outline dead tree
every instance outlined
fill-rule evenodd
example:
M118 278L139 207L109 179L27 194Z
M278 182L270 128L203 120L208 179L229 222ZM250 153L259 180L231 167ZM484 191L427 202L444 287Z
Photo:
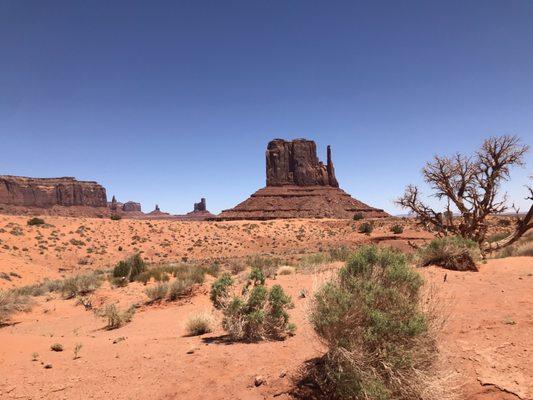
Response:
M487 139L476 153L470 157L457 154L451 157L443 157L437 156L423 168L422 172L425 180L433 191L433 196L440 200L445 200L447 205L444 213L436 211L422 201L417 187L411 184L407 187L403 196L396 201L397 204L415 214L421 224L432 227L436 231L438 236L459 235L475 241L483 252L496 250L514 243L526 232L533 227L533 203L523 218L517 213L514 230L509 236L498 242L489 244L485 241L488 229L487 217L504 212L509 209L506 194L499 196L502 181L510 179L510 171L513 166L524 166L523 157L530 147L522 144L517 136L502 136ZM453 207L458 211L458 217L450 218ZM533 190L529 187L530 196L526 198L533 201Z

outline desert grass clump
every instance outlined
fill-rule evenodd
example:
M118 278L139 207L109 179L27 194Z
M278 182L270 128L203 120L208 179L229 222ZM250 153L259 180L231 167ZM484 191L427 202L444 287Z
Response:
M286 310L292 306L291 298L285 294L281 286L275 285L269 289L265 286L265 276L260 268L254 268L250 274L240 296L234 293L233 280L229 274L225 274L212 284L211 299L214 306L223 312L222 326L232 340L256 341L264 338L283 339L286 335L294 332L295 326L289 322L289 316Z
M88 294L93 292L101 286L103 280L102 275L94 273L89 273L91 274L79 275L65 279L60 285L58 289L62 295L65 299L69 299L73 298L77 296L84 296Z
M422 310L420 300L423 278L409 266L404 255L389 249L379 249L374 246L365 246L353 254L335 278L323 285L315 294L310 317L314 329L329 350L309 373L326 399L386 400L391 399L424 399L425 378L430 375L437 353L436 343L430 328L431 317Z
M44 225L45 223L44 219L36 217L32 217L34 218L30 218L27 222L28 227L29 226L33 226Z
M346 261L350 255L351 253L350 249L347 246L343 245L343 246L331 248L329 250L329 257L330 261Z
M295 268L290 266L282 266L278 269L277 274L280 275L290 275L295 273Z
M260 269L265 277L269 277L271 278L275 277L278 267L282 264L282 260L278 258L274 257L264 256L260 256L251 256L247 258L247 263L252 269Z
M123 311L119 310L115 304L108 304L100 315L107 320L106 330L111 330L116 329L121 327L127 323L131 322L132 319L135 312L135 307L132 305L127 309Z
M196 336L201 335L212 332L213 322L213 318L210 314L204 313L197 313L199 314L194 314L189 317L186 324L186 328L188 336Z
M150 302L155 302L160 301L165 298L169 290L169 285L166 283L159 283L154 286L150 287L148 287L145 291L145 292L148 297Z
M418 264L420 266L437 265L447 269L462 271L477 271L476 261L480 258L479 246L474 241L458 236L445 236L445 237L433 239L431 242L417 252Z
M20 294L15 291L11 290L4 291L0 291L0 327L4 324L10 319L11 315L17 312L26 312L31 310L32 301L28 296Z

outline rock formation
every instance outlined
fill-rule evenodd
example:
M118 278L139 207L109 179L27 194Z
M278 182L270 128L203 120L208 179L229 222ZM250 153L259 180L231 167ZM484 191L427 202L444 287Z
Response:
M285 185L308 186L327 186L338 187L338 183L335 176L333 164L331 157L331 150L328 145L328 157L326 166L318 160L316 152L316 145L314 141L299 139L292 141L286 141L282 139L275 139L268 144L266 155L266 166L267 186L281 186Z
M193 211L179 217L184 220L202 220L211 219L215 217L215 215L211 213L207 210L206 201L205 197L200 199L202 200L198 203L194 203L194 207Z
M137 202L129 201L122 205L122 211L125 212L142 212L141 208L141 204Z
M352 218L355 213L361 212L366 217L385 217L389 215L382 210L371 207L353 198L340 188L335 175L330 146L327 147L327 161L326 165L319 161L316 152L316 145L314 141L302 139L287 141L280 139L275 139L268 144L266 154L266 187L257 191L249 198L232 209L225 210L214 219L224 220L253 219L259 220L281 218Z
M206 211L206 200L205 198L201 198L201 201L198 203L194 203L194 207L193 212L199 212Z
M74 206L107 207L106 189L94 181L79 181L72 177L50 178L35 178L5 175L0 175L0 204L5 204L14 206L35 207Z

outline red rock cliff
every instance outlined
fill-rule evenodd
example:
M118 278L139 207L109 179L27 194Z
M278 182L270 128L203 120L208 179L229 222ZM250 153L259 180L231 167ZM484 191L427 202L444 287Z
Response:
M0 175L0 204L5 204L18 206L41 207L50 207L55 205L66 206L76 206L107 207L106 189L96 182L88 181L78 181L72 177L50 178L34 178L4 175Z

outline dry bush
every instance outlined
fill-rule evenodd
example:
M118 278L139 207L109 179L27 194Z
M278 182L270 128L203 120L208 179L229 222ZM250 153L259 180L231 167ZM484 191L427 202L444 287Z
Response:
M280 275L290 275L295 273L295 268L290 266L282 266L277 270L277 274Z
M64 298L67 299L73 298L77 296L83 296L93 292L101 286L103 278L101 274L95 273L92 273L84 275L78 275L74 277L65 279L59 286L59 290Z
M418 264L420 266L437 265L450 270L467 271L477 271L476 261L478 261L480 257L479 247L474 241L457 236L448 236L434 239L424 247L418 250L417 254Z
M366 246L354 253L335 278L323 285L315 295L311 313L311 321L316 332L328 347L327 353L309 371L309 376L319 388L321 397L329 399L383 400L388 399L440 399L434 391L428 391L428 383L434 372L434 364L437 358L437 349L431 316L420 304L422 277L408 265L405 255L392 250Z
M189 316L186 325L186 329L189 336L196 336L211 332L214 323L213 318L210 314L206 313L200 313Z
M0 326L8 321L12 314L19 312L26 312L31 310L32 300L27 296L19 294L15 291L0 291Z
M397 200L397 204L413 213L422 225L435 231L438 236L454 235L468 238L476 243L482 252L496 251L514 243L533 226L533 203L523 216L516 215L514 219L514 231L500 241L487 242L488 220L491 216L501 214L509 209L507 195L500 193L502 183L510 179L510 171L514 166L524 166L524 158L530 147L522 144L517 136L504 135L487 139L473 156L457 154L450 156L435 156L433 160L427 163L422 172L425 180L432 189L434 197L447 203L446 208L441 212L432 208L421 199L419 188L410 184L406 189L404 195ZM528 188L529 192L527 199L533 200L533 188Z
M132 304L128 309L124 311L120 311L115 304L108 304L105 308L101 316L107 320L106 329L110 330L119 328L132 320L133 316L135 312L135 308Z
M282 264L282 260L278 258L274 257L251 256L247 258L247 263L252 269L260 269L266 278L267 277L271 278L275 277L278 267Z
M165 298L169 290L169 285L166 283L159 283L154 286L150 287L145 290L145 292L148 297L150 302L153 302L160 301Z

